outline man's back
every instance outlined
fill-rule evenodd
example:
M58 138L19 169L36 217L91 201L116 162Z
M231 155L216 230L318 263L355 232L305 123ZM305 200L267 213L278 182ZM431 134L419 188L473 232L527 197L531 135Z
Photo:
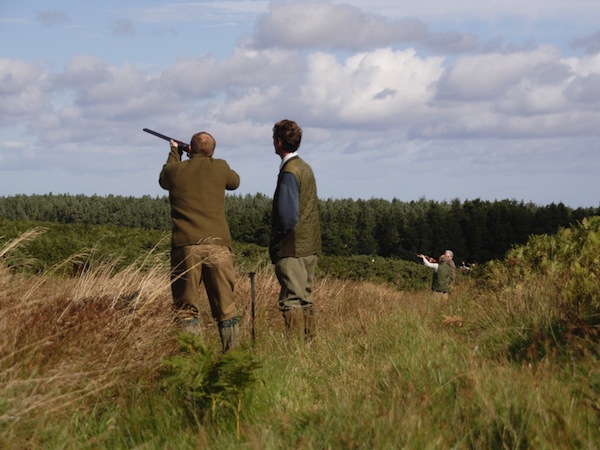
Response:
M160 178L160 185L169 191L169 197L171 205L171 214L173 225L172 243L173 247L195 244L202 240L231 247L231 236L224 212L225 190L234 190L240 185L239 175L229 167L226 161L195 154L187 161L169 161L163 168Z
M432 286L432 290L438 292L448 292L451 281L452 273L452 269L450 265L445 261L441 261L436 272L434 273Z

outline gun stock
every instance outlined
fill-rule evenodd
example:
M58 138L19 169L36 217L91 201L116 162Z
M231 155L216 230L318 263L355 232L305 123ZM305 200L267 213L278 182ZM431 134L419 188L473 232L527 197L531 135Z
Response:
M177 143L179 148L183 151L185 152L189 152L189 144L162 134L147 128L144 128L143 131L158 137L167 141L171 141L172 140Z

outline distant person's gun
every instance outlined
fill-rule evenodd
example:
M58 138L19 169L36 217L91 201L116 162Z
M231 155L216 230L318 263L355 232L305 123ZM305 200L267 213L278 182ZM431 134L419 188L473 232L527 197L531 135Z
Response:
M427 256L428 255L419 254L415 254L418 258L422 258L423 257L429 261L431 263L437 263L437 260L435 258Z
M167 141L171 141L172 140L178 144L179 149L183 151L184 152L189 152L189 144L186 143L162 134L147 128L144 128L143 131L158 137Z

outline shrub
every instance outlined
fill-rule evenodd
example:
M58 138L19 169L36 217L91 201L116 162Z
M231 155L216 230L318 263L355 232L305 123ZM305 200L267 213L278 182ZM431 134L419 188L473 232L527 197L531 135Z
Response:
M480 284L488 288L488 295L483 300L496 311L487 316L511 331L507 335L506 348L509 354L522 358L538 359L556 351L585 352L598 353L597 344L600 339L600 265L598 261L600 253L600 217L591 217L568 229L562 229L554 235L531 236L526 245L514 248L507 255L503 262L494 261L486 265Z
M258 360L252 355L240 349L234 349L222 355L217 355L209 349L198 335L181 332L178 338L180 353L166 360L163 383L165 387L179 397L193 419L201 419L210 411L211 419L216 420L218 411L223 411L227 416L227 411L233 412L236 420L236 431L239 438L240 418L243 397L246 392L256 381L255 370L260 367Z

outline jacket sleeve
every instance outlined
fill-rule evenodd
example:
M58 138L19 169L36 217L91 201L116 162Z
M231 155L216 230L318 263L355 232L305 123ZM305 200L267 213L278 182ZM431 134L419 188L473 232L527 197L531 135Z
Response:
M432 269L436 272L437 272L439 265L438 263L432 263L428 261L425 257L422 257L422 258L424 265Z
M279 186L278 201L276 207L278 214L277 221L278 227L274 230L275 238L277 241L282 239L292 231L297 225L299 218L299 194L300 188L299 183L294 175L290 173L283 173Z
M181 162L181 154L179 151L178 147L171 147L169 155L167 160L161 171L159 178L159 185L164 189L168 190L170 187L169 180L167 174L167 169L170 164Z
M240 184L240 177L234 170L230 169L227 177L226 188L228 190L234 190L238 188Z

